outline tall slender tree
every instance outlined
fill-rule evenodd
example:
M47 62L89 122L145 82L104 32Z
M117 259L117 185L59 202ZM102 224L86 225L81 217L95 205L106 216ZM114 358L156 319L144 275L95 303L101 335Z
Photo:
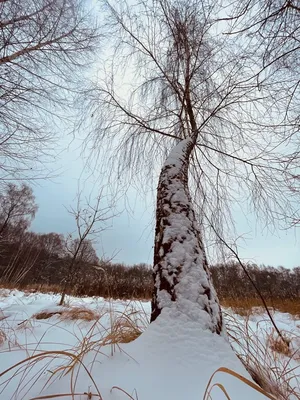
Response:
M176 309L202 321L205 327L216 333L222 332L222 316L207 264L203 241L211 232L219 241L231 225L231 206L242 202L250 204L269 223L291 217L295 211L296 192L291 188L295 182L295 166L290 155L295 149L281 150L279 134L270 137L269 126L260 123L262 118L273 119L272 99L259 93L251 64L241 49L230 36L222 35L219 3L205 0L181 1L151 0L132 5L123 1L103 4L109 16L106 28L110 42L115 39L102 73L103 79L98 77L97 86L87 92L88 110L92 116L94 126L90 138L94 145L109 143L113 168L117 163L117 174L130 170L129 179L142 176L145 184L145 177L160 172L158 181L154 257L154 275L155 287L152 305L152 322L165 309Z

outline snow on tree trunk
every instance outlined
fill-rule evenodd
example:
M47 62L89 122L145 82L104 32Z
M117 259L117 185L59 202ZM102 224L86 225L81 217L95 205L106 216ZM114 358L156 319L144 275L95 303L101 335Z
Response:
M201 235L192 205L188 185L188 174L189 158L194 146L192 139L185 139L177 144L168 157L161 171L157 192L156 226L154 256L154 281L155 285L152 302L151 322L156 319L164 308L175 308L179 311L184 313L193 319L203 323L203 327L219 334L222 332L222 315L218 299L211 280L211 276L208 267Z

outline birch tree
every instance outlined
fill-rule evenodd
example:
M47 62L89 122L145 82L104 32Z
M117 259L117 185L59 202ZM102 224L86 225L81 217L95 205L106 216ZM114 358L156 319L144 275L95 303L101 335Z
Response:
M234 225L231 210L233 204L247 204L269 223L281 222L294 216L297 193L290 188L295 184L295 165L288 153L278 149L281 136L270 136L270 128L260 122L262 118L271 119L274 113L271 99L259 93L251 64L234 39L223 34L218 24L220 12L218 2L201 0L183 1L152 0L139 2L136 6L122 1L115 3L105 2L104 9L108 13L106 31L112 46L104 67L98 77L96 85L86 92L87 105L83 110L90 113L92 121L90 139L94 149L103 147L107 158L111 149L110 165L119 176L132 181L138 177L144 186L153 174L158 174L155 241L154 246L154 288L151 321L155 320L164 309L171 310L175 309L203 322L204 327L216 333L222 333L222 317L217 296L212 283L203 241L212 235L220 242Z

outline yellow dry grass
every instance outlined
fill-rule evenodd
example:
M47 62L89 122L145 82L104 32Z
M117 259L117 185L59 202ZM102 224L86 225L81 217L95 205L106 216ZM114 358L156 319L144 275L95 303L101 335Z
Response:
M83 307L70 307L70 308L64 311L61 315L61 319L64 320L78 320L91 321L99 319L100 316L101 315L93 310Z
M278 335L273 328L271 333L268 335L267 340L267 346L273 351L286 356L291 356L292 352L290 348L291 338L290 338L288 333L286 332L281 332L283 336L284 340L278 336Z
M111 345L123 343L127 343L131 342L139 337L142 333L145 327L139 326L134 318L138 312L133 311L128 314L122 313L114 315L112 319L112 323L110 331L106 335L103 339L103 345L111 344Z
M290 351L286 345L277 341L275 333L272 330L271 334L266 330L256 325L257 329L261 329L260 335L250 327L249 321L246 317L243 323L231 314L225 313L226 325L231 344L237 355L256 383L266 391L275 396L277 400L285 400L293 396L294 399L300 399L300 386L294 382L300 382L300 365L296 366L294 362L297 358L297 352ZM290 342L292 338L298 337L290 332L281 332Z
M214 387L218 387L223 393L225 396L227 400L231 400L231 399L226 389L223 384L219 383L220 382L213 383L213 380L216 374L219 373L228 374L241 381L244 385L249 387L253 389L253 390L262 394L267 398L271 400L277 400L277 399L265 390L259 386L255 384L249 380L231 369L224 367L220 367L212 374L208 382L204 393L203 400L208 400L213 399L211 394Z
M51 383L63 376L68 375L70 380L70 393L58 393L35 397L34 400L67 397L72 396L72 398L98 398L102 399L97 383L92 374L93 366L97 361L97 355L101 354L107 356L103 351L104 347L109 347L112 355L117 349L122 350L119 346L120 343L127 343L137 338L142 332L148 324L148 317L141 307L137 309L130 302L122 313L113 309L113 305L110 303L109 309L105 308L96 313L95 311L86 309L85 307L72 307L63 310L57 317L67 320L73 320L77 319L81 325L83 317L86 318L83 322L92 322L89 329L72 349L67 351L45 351L31 355L0 373L0 378L8 374L7 383L10 379L17 378L18 382L16 393L20 393L24 390L29 391L38 381L41 375L48 373L49 377L44 387L49 387ZM94 387L93 391L89 390L84 393L77 390L77 382L79 373L82 368L87 376L87 383ZM36 373L31 379L29 383L26 379L27 373L30 370L37 365ZM93 361L85 365L85 356L88 354L93 354ZM110 388L121 391L132 400L136 400L121 388L115 386ZM43 312L39 317L47 317L50 313ZM49 321L49 330L52 325ZM110 321L107 327L106 321ZM97 317L94 321L91 318ZM85 313L89 311L92 313Z
M260 299L255 297L253 298L225 298L221 299L221 305L226 308L230 308L237 314L242 316L246 316L250 314L257 314L265 312L264 308ZM288 313L296 317L300 317L300 299L266 299L265 300L270 310L277 310L281 312Z
M78 307L62 308L61 310L49 311L45 310L40 312L33 315L32 318L40 320L48 319L56 314L61 320L68 321L66 320L74 321L81 320L88 321L92 321L100 319L100 314L92 310L82 306L76 306Z
M106 307L96 312L83 306L79 307L64 307L59 313L57 317L66 321L78 322L79 331L82 327L82 323L91 323L88 331L83 334L81 338L77 337L78 343L71 350L65 351L44 351L31 354L28 351L28 357L12 366L0 373L0 378L6 376L5 385L12 379L16 379L17 384L15 395L22 393L27 393L39 380L41 375L48 374L49 378L45 385L46 388L57 379L68 374L70 382L70 393L59 393L36 397L35 399L46 399L66 397L72 396L72 398L98 398L102 399L97 383L92 374L93 366L97 361L97 355L101 354L107 356L104 347L111 349L111 355L118 349L122 351L118 344L122 343L127 343L137 338L142 332L148 324L148 317L141 307L135 308L133 304L129 303L126 307L124 312L115 311L111 302L108 308ZM77 388L77 382L80 370L84 370L87 377L87 384L94 388L82 394ZM47 318L54 313L44 311L32 317ZM93 354L93 361L85 365L85 356L88 354ZM30 378L30 382L26 377L33 367L37 370L36 374ZM54 325L50 322L46 321L44 323L49 325L49 330ZM25 320L25 324L34 320L32 319ZM123 389L116 387L111 388L123 391ZM124 391L124 394L133 398Z

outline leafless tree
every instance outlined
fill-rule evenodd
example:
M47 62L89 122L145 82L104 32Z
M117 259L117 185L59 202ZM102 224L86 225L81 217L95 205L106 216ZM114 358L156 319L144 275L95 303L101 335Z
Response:
M41 177L41 164L45 159L53 143L55 126L59 121L66 117L74 92L80 91L81 77L85 68L93 63L93 53L98 44L99 37L95 20L86 8L84 0L9 0L0 2L0 180Z
M19 231L19 235L17 239L15 252L12 253L11 258L8 264L4 270L1 279L2 283L9 284L19 284L28 274L36 265L42 250L37 244L39 237L38 235L32 232L23 231Z
M51 255L55 254L58 257L63 257L65 253L64 252L64 244L63 246L64 239L63 235L52 232L51 233L43 234L39 235L38 246L44 251Z
M62 293L59 305L63 305L65 300L66 292L74 280L81 264L97 264L99 260L91 242L96 239L103 230L107 229L107 222L113 218L112 205L104 206L100 205L103 199L101 193L98 197L93 205L90 201L86 201L86 203L83 207L80 193L77 197L77 209L71 208L69 212L75 218L76 224L76 238L74 239L72 233L67 237L65 242L66 254L69 258L68 259L67 274L64 280Z
M0 194L0 252L4 252L8 244L15 242L19 243L17 251L12 256L9 264L1 274L0 278L3 281L16 283L18 273L18 278L22 276L32 268L37 256L34 247L36 243L30 239L32 235L26 231L34 218L38 208L35 202L35 197L32 189L26 184L17 185L9 183L5 185L3 193ZM17 266L20 261L20 257L22 257L22 267L16 272Z
M83 110L91 115L91 133L88 138L94 149L102 149L107 158L111 153L110 164L119 177L133 181L138 175L141 188L153 175L160 173L158 184L154 257L154 273L155 287L152 308L152 322L161 312L162 308L177 307L188 314L208 317L208 327L218 334L222 329L222 320L217 298L210 278L202 238L208 239L211 233L219 244L219 238L228 238L228 233L234 224L231 207L239 205L251 207L267 224L282 223L296 215L298 197L297 156L292 143L288 149L281 146L285 131L270 128L273 120L277 127L278 112L271 97L259 92L252 66L243 50L231 36L223 35L219 22L220 10L218 2L202 0L182 1L141 1L135 6L124 1L104 2L104 8L108 14L107 35L112 46L101 75L97 77L96 86L87 91L87 105Z
M18 231L18 235L29 227L32 220L34 218L38 208L35 202L35 197L32 189L27 184L15 185L17 184L8 183L5 188L4 192L0 194L0 239L2 243L4 239L6 239L16 230Z

